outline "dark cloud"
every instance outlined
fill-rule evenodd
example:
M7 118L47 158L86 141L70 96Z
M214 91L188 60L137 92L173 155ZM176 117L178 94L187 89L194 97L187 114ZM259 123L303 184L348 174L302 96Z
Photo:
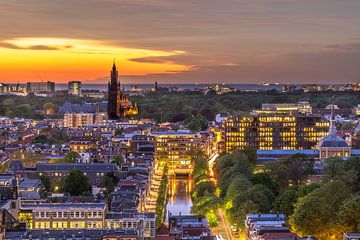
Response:
M8 43L1 43L0 41L0 48L16 49L23 50L60 50L72 48L73 47L69 45L67 46L57 47L42 45L35 45L24 47L19 46L14 44Z
M153 81L156 77L168 81L195 81L242 82L274 80L287 82L294 81L333 81L349 81L355 79L359 68L354 63L358 62L358 55L350 50L355 47L348 45L360 38L360 0L301 0L184 0L180 1L170 0L102 0L66 0L60 1L38 0L0 0L0 40L25 37L46 37L100 40L114 46L135 48L173 51L180 50L188 53L180 56L129 59L132 61L144 63L162 63L168 61L193 66L193 70L186 73L168 74L161 76L148 76L136 78L142 81ZM40 50L49 46L32 46L32 48Z

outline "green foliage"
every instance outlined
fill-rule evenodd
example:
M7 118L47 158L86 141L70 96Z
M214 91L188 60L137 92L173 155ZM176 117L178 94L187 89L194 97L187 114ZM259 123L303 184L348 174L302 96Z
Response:
M261 213L268 212L271 210L273 199L274 201L274 195L271 190L263 185L259 184L255 185L244 192L239 194L234 200L232 206L228 211L233 214L228 215L230 222L235 225L239 227L243 227L244 223L243 222L247 213Z
M51 180L48 176L44 176L44 175L40 177L40 179L43 185L45 193L46 192L50 192L52 191L51 184Z
M188 153L191 158L194 168L192 174L195 186L192 191L192 195L193 205L191 211L196 214L200 214L205 215L211 227L212 226L218 226L217 218L215 213L221 204L221 199L217 197L215 193L216 187L213 179L210 179L208 171L209 171L208 161L206 156L199 148L195 148L188 152Z
M306 158L306 156L301 154L296 154L286 159L283 159L277 162L269 162L264 165L265 171L269 173L278 185L280 190L284 190L290 186L298 186L308 178L313 172L314 160L312 159Z
M105 188L105 197L108 198L110 194L110 193L114 191L114 186L115 188L116 181L113 174L111 175L107 175L103 177L101 183L101 187Z
M35 152L35 153L28 151L21 150L17 150L13 152L12 152L10 156L11 159L18 159L22 160L22 162L23 166L30 167L31 167L35 166L36 162L43 162L46 160L46 156Z
M278 190L278 185L276 181L274 181L270 174L266 172L262 172L254 174L250 177L251 182L254 184L261 184L265 186L269 189L275 194L277 194Z
M59 130L57 131L55 131L52 135L51 139L52 143L62 144L65 143L69 142L70 140L69 136L64 132Z
M214 210L209 210L211 211L208 211L205 215L206 218L209 223L210 228L211 227L215 227L218 226L218 222L216 214Z
M125 161L123 155L118 155L114 157L113 163L115 163L118 167L122 167L121 166L124 162Z
M123 131L122 127L121 129L116 129L114 133L115 137L116 136L122 135L124 131Z
M299 187L296 192L296 195L298 198L303 197L307 195L317 189L321 187L321 185L317 183L312 183L310 184L304 184L300 186Z
M156 216L156 226L160 226L164 219L164 215L166 206L165 207L166 201L166 195L168 183L168 167L166 166L164 166L162 179L160 183L158 195L156 202L156 210L155 208Z
M360 194L354 195L345 201L343 205L340 207L339 216L339 220L341 225L345 228L347 232L359 232L360 230L360 195L358 195Z
M38 135L40 136L36 136L32 141L33 144L39 143L42 144L47 144L45 143L49 144L50 142L48 138L44 135Z
M320 240L330 239L334 236L336 240L341 238L342 230L341 226L338 222L338 213L341 206L345 200L351 193L350 189L342 181L334 181L328 183L312 192L299 200L295 206L294 214L291 217L291 223L296 232L302 235L313 235Z
M215 171L217 175L218 183L220 190L220 196L225 197L228 188L231 183L236 176L241 175L250 176L253 170L255 165L250 161L246 151L242 150L234 151L233 153L225 155L219 158L214 167ZM252 152L249 150L248 154Z
M282 192L276 197L274 202L273 203L273 210L278 213L282 213L287 215L288 216L292 215L294 210L294 204L297 202L298 198L296 189L292 188L289 188Z
M80 156L77 152L71 151L67 153L63 161L65 163L76 163L76 159L80 157Z
M238 175L232 180L227 190L225 198L228 201L233 201L239 194L243 193L253 186L252 182L245 176L243 175Z
M324 168L326 176L328 176L324 179L327 181L337 180L341 180L345 182L348 186L350 186L353 192L359 192L360 190L360 158L358 157L351 157L345 161L339 158L330 158L325 161L325 168Z
M63 184L61 187L62 191L67 192L71 195L73 196L77 196L81 195L85 193L91 192L91 185L90 185L88 177L84 175L84 174L81 170L77 169L70 171L68 175L64 180Z

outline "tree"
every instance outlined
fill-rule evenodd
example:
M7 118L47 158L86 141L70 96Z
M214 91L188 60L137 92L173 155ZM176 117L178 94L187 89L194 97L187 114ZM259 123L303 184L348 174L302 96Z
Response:
M325 160L324 166L324 170L326 177L327 175L327 180L330 180L341 179L344 174L345 170L344 168L345 162L343 159L337 157L333 157Z
M349 232L359 232L360 230L360 195L358 194L354 195L345 201L343 205L340 208L339 215L339 219L342 226Z
M343 230L337 220L340 206L342 205L347 196L351 194L350 189L341 181L334 181L326 184L320 188L315 190L306 196L302 198L296 203L294 213L290 218L290 222L294 230L301 235L312 235L316 237L320 240L335 239L340 239Z
M296 192L296 195L298 198L303 197L307 195L317 189L321 187L320 184L316 183L313 183L309 184L304 184L300 185Z
M298 197L297 198L297 193L296 189L293 188L289 188L279 194L275 199L273 203L273 208L275 212L286 214L288 216L292 215L294 210L294 206L297 201Z
M274 195L271 190L263 185L259 184L255 185L246 191L240 194L234 199L232 208L228 209L227 213L230 219L230 222L234 224L238 227L242 227L244 225L243 221L248 213L255 213L268 212L271 210L272 202L274 199Z
M81 195L85 193L91 192L91 185L90 185L88 177L84 175L84 174L81 170L77 169L70 171L68 175L64 180L62 188L62 191L67 192L72 196L77 196Z
M200 198L201 198L206 195L212 193L214 193L216 188L214 183L209 180L206 181L202 182L201 182L195 185L192 196L193 200L194 201L195 201Z
M107 175L102 178L101 185L104 189L105 187L105 195L107 198L110 194L110 193L114 191L114 189L115 185L114 180L111 176Z
M346 182L351 188L353 192L359 192L360 190L360 158L358 157L352 157L345 161L344 168L346 172L345 171L344 177Z
M228 201L232 201L233 200L240 194L246 191L251 187L254 185L245 177L246 176L240 175L236 177L232 180L232 181L227 189L226 195L225 199Z
M120 155L115 156L113 162L114 163L119 167L123 166L122 165L125 161L123 155L120 154Z
M52 135L51 140L56 143L61 144L68 142L70 139L69 137L65 132L61 131L55 131Z
M66 163L76 163L76 159L80 157L80 156L77 152L71 151L67 153L63 161Z
M261 184L265 186L271 190L274 194L277 194L278 190L278 186L277 182L272 179L270 174L266 172L261 172L259 173L253 174L250 179L251 181L254 185L259 184Z
M44 175L40 177L40 179L43 185L45 192L51 192L51 181L49 177Z
M115 136L118 136L123 134L123 129L122 128L120 129L116 129L114 133Z
M47 139L46 135L38 135L40 136L36 136L32 141L33 144L40 143L40 144L44 144L48 143L49 144L50 142L48 138Z
M50 102L48 102L43 105L43 109L46 115L47 114L53 114L55 111L55 107L54 103Z
M312 159L307 158L306 155L302 154L295 154L281 162L287 167L287 178L289 182L290 183L295 186L299 186L300 185L302 181L306 180L309 176L309 175L313 173L314 164L314 160Z

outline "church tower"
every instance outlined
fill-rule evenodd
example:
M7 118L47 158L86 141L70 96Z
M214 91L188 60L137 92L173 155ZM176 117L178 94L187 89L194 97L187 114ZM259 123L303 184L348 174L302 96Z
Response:
M117 72L115 61L114 61L112 69L110 73L111 77L110 81L108 84L108 118L112 120L115 120L120 118L120 93L121 95L120 88L120 82L118 79L118 70Z

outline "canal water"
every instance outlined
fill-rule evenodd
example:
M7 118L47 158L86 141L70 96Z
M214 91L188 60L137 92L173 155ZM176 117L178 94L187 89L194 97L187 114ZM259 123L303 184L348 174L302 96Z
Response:
M170 212L171 215L183 215L190 214L191 209L192 205L191 197L192 185L193 183L190 177L171 177L169 178L168 191L168 198L166 210L167 210L167 218Z

